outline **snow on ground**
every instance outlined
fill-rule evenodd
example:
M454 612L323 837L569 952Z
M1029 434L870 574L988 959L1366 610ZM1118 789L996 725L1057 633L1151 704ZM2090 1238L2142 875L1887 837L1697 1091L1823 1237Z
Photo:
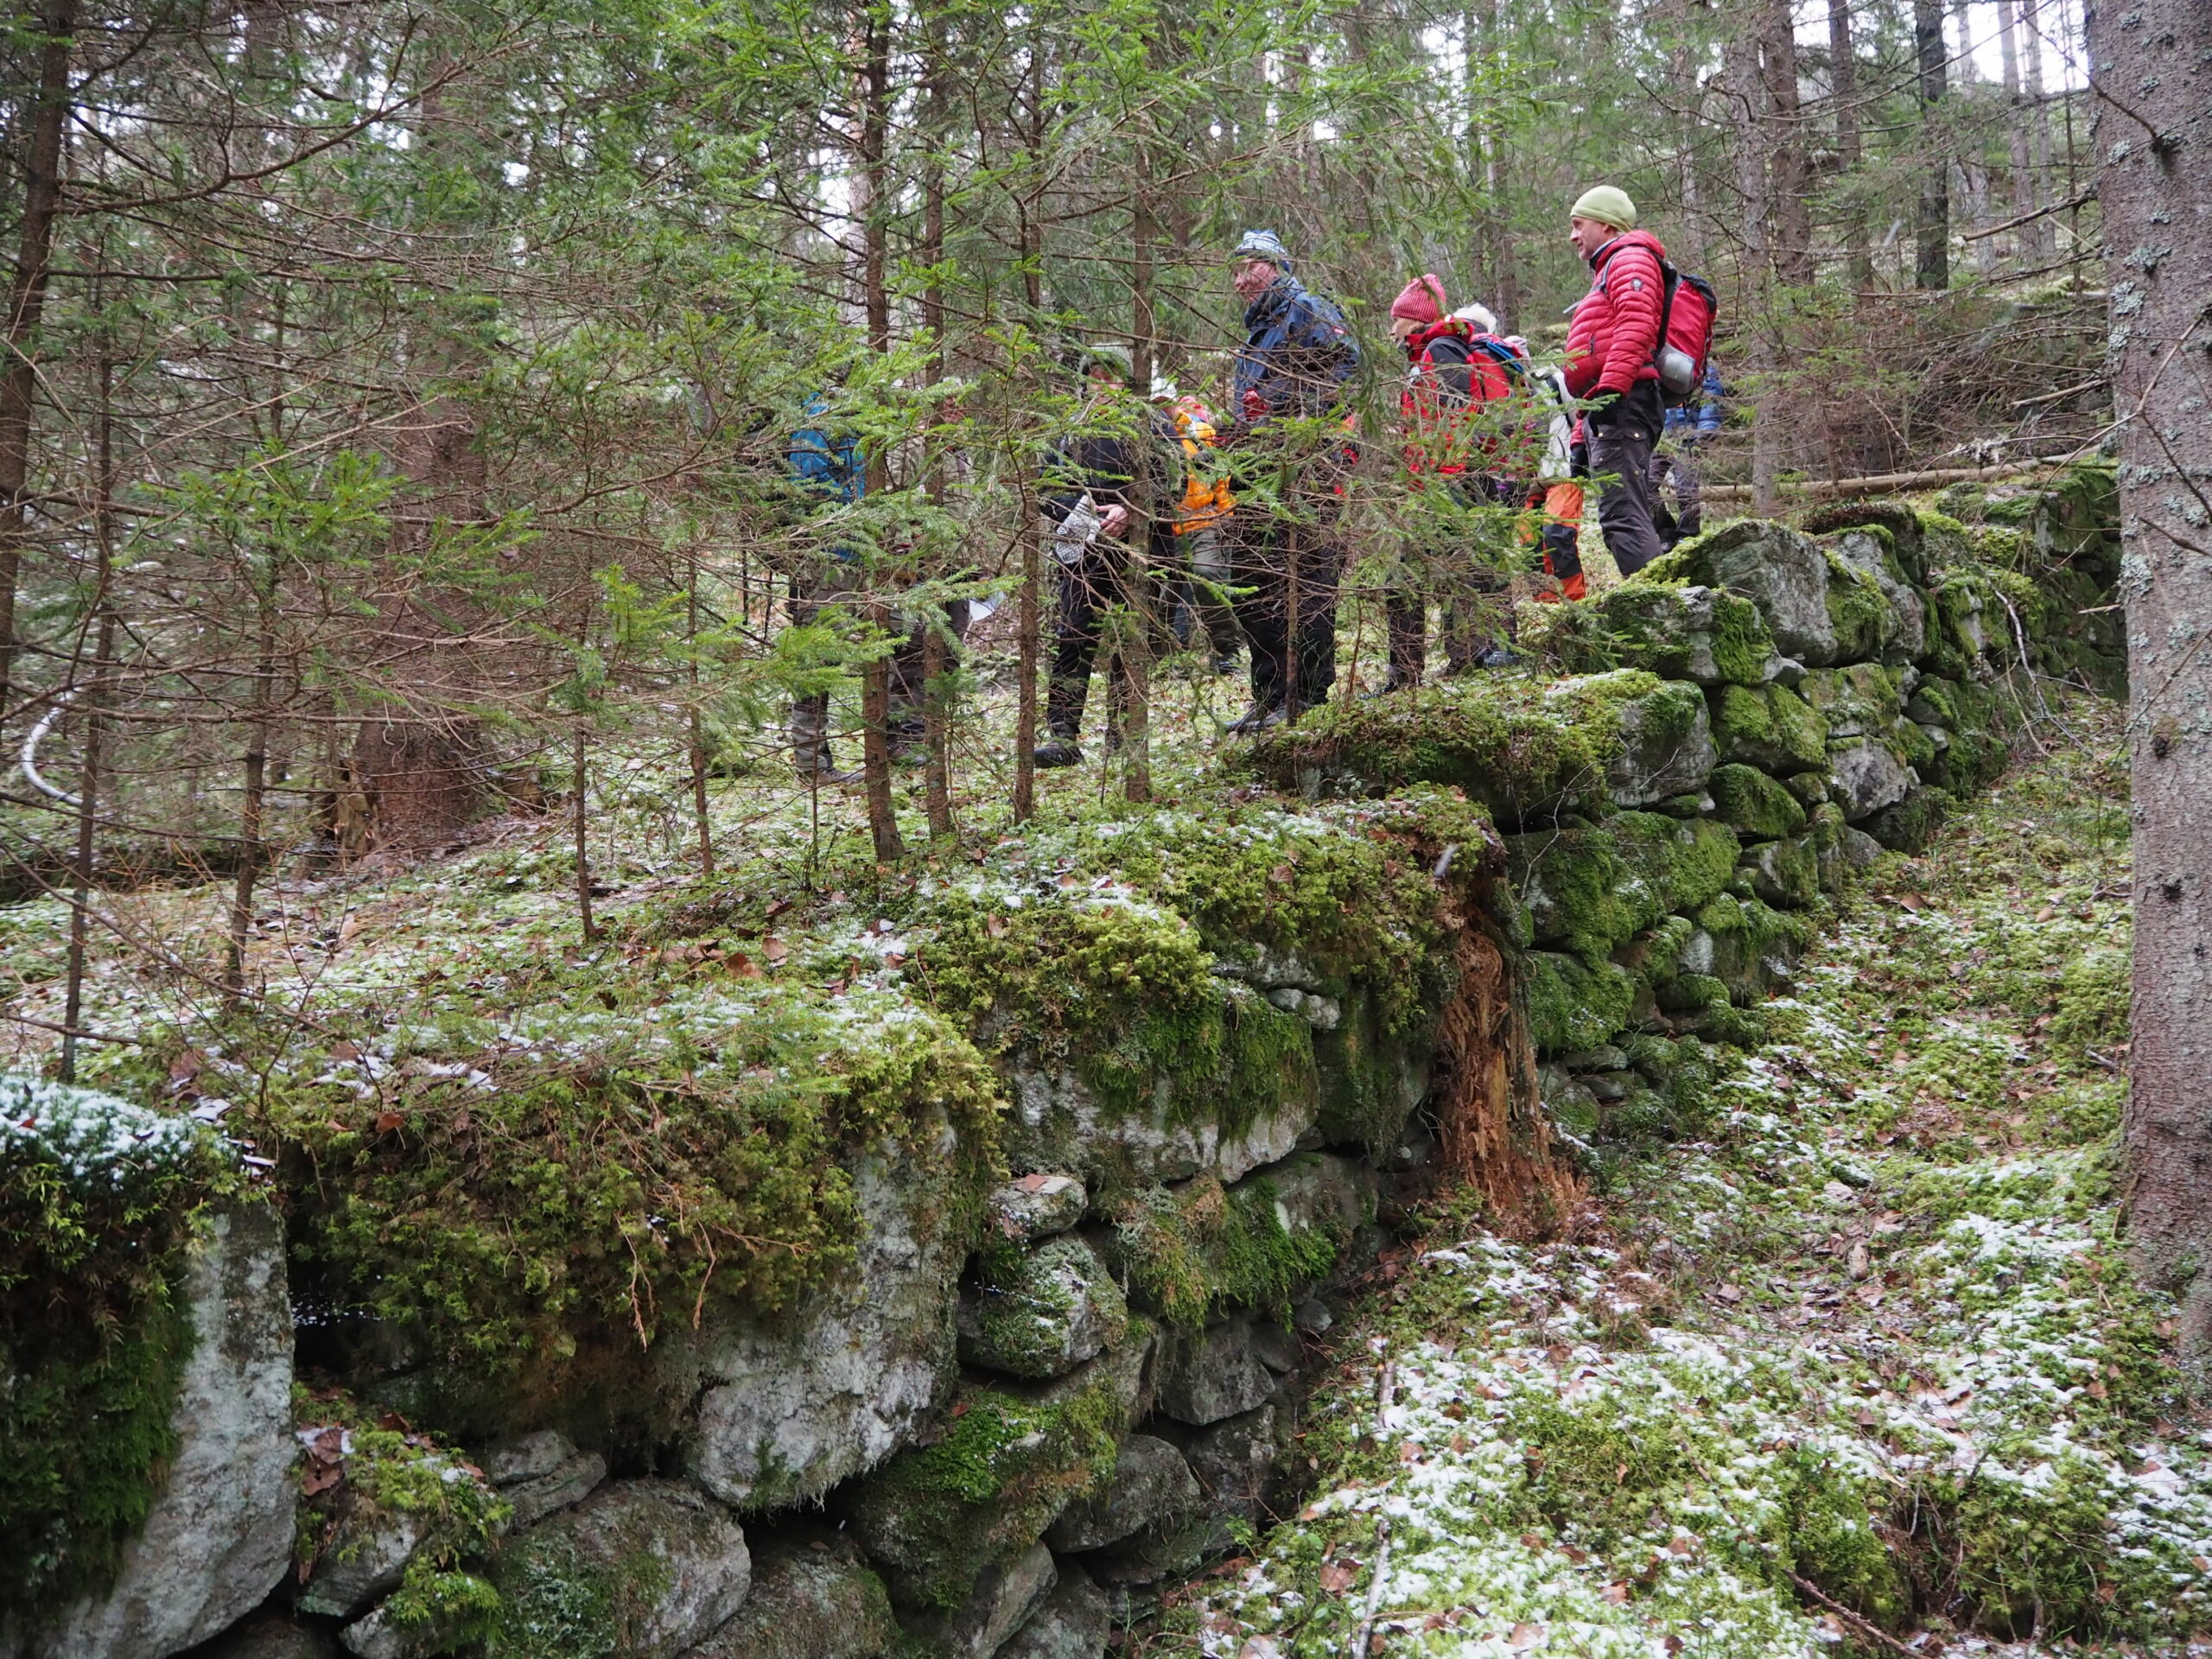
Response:
M2114 1139L2124 1086L2128 878L2113 721L2084 709L2085 739L2018 772L1917 861L1887 860L1772 1014L1773 1039L1726 1082L1704 1139L1615 1166L1565 1237L1534 1243L1447 1214L1343 1349L1338 1377L1311 1402L1304 1436L1312 1502L1168 1609L1160 1641L1229 1659L1371 1653L1476 1659L1554 1654L1612 1659L1896 1651L2029 1655L2063 1649L2177 1654L2212 1623L2212 1423L2186 1414L2172 1385L2171 1306L2132 1283L2114 1231Z

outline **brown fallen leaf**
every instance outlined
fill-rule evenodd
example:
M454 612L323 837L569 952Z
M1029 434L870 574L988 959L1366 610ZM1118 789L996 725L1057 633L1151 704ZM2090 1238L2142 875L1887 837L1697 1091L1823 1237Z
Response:
M760 953L763 958L771 964L779 963L789 956L789 946L779 938L772 937L763 939Z
M1610 1604L1618 1605L1624 1604L1630 1599L1632 1592L1631 1587L1626 1581L1617 1581L1606 1586L1601 1593L1602 1599Z
M1357 1561L1347 1560L1335 1560L1324 1562L1319 1572L1318 1578L1320 1587L1331 1595L1341 1595L1357 1581L1360 1566Z
M344 1480L343 1464L312 1465L301 1484L303 1496L314 1497L335 1487Z
M1911 912L1919 912L1923 907L1923 903L1917 895L1908 893L1898 896L1898 902L1902 907Z
M406 1119L402 1113L387 1109L378 1115L374 1123L375 1133L381 1134L392 1132L403 1128Z
M995 939L1003 938L1008 931L1007 922L1001 917L995 914L987 918L985 930L988 937Z

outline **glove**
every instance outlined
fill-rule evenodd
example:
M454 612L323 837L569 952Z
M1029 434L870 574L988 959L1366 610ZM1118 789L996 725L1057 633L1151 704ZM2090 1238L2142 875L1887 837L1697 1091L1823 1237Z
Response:
M1241 404L1243 417L1248 422L1256 422L1265 417L1269 411L1265 398L1255 389L1249 389L1243 394Z

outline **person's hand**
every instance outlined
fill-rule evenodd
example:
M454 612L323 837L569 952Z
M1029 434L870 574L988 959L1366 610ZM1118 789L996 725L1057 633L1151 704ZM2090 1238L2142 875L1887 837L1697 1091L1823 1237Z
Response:
M1243 394L1241 407L1242 416L1247 423L1256 423L1267 416L1268 410L1265 398L1256 389L1249 389Z
M1129 525L1131 516L1128 509L1119 503L1107 505L1101 515L1100 524L1101 533L1110 538L1119 539L1124 537Z

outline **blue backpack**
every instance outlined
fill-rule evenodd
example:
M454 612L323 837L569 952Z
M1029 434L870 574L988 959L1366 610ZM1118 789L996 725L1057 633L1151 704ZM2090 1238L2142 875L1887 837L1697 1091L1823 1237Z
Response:
M849 430L833 430L819 419L830 413L831 406L826 397L817 394L805 405L805 414L818 422L798 429L791 435L785 455L791 475L813 494L849 504L861 499L866 489L866 462L856 435Z

